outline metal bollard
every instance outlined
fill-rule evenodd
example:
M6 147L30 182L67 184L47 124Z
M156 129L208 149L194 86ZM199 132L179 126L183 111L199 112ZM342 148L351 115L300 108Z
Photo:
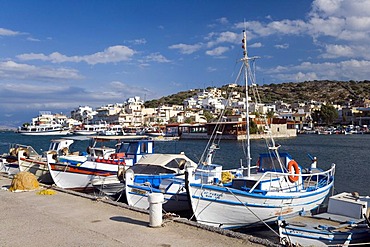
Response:
M164 201L164 195L161 193L152 193L148 195L149 209L149 226L152 227L161 227L162 223L162 204Z

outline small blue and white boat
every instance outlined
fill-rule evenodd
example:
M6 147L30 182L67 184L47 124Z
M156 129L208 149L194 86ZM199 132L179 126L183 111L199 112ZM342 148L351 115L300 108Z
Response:
M366 196L359 196L355 193L342 192L329 198L328 207L326 212L312 215L310 214L304 214L289 218L279 217L278 221L280 241L282 245L289 246L339 246L360 245L369 244L370 236L370 230L368 218L369 216L369 209L370 197Z
M191 160L184 154L180 153L181 154L151 154L143 156L142 159L126 171L125 176L125 189L128 205L143 209L149 209L148 195L152 193L163 193L164 197L163 208L166 212L175 212L186 211L190 209L185 186L185 178L184 174L186 165L193 166L197 164Z

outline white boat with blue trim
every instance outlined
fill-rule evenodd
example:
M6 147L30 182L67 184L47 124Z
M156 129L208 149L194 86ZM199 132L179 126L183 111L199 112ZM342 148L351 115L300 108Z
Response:
M267 120L265 128L266 153L260 155L256 166L252 166L251 148L250 139L249 92L253 92L253 95L259 95L253 90L257 89L252 68L256 57L248 57L247 52L246 33L243 32L243 50L242 66L239 73L238 79L243 79L246 90L245 113L246 131L245 157L246 165L242 164L232 170L224 171L222 166L213 163L213 158L220 145L218 136L222 131L216 128L211 139L208 143L204 153L197 166L186 168L187 191L194 218L197 222L221 228L237 228L248 226L275 223L279 216L295 214L302 211L309 211L317 207L325 200L334 184L334 178L335 164L327 164L328 169L324 171L316 167L317 163L315 159L309 167L298 164L288 153L282 153L278 150L280 146L276 144L272 137L270 125Z
M343 192L329 198L327 210L325 212L316 214L303 214L289 218L279 217L278 221L280 241L284 246L346 246L355 245L362 246L370 244L370 235L369 210L370 196L360 196L356 193Z
M135 165L128 169L125 174L125 192L128 205L143 209L149 209L148 196L152 193L163 193L164 197L163 208L166 212L174 212L187 211L190 209L185 186L185 166L193 166L197 164L187 157L183 152L179 154L151 154L143 156Z

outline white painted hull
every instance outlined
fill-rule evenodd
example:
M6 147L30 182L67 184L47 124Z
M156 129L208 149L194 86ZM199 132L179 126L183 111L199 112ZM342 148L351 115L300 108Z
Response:
M149 186L151 185L141 184L134 184L132 181L134 180L133 173L127 172L126 175L126 185L125 192L128 205L138 208L148 210L150 205L148 201L148 196L154 192L159 193L163 193L164 197L164 201L162 207L167 212L175 212L186 211L190 209L189 206L188 196L187 195L185 185L185 181L182 175L182 179L177 178L177 182L172 183L168 186L164 189L154 189ZM170 181L165 179L164 179L163 182Z
M69 130L59 130L57 131L42 131L38 132L24 131L19 131L18 133L22 134L20 135L35 136L54 136L52 135L59 136L71 134Z
M19 171L19 166L17 162L8 162L6 158L1 158L0 163L0 172L2 173L6 173L8 175L12 176L18 173Z
M53 178L55 185L61 188L70 189L79 189L83 190L84 189L92 186L90 183L91 179L94 178L94 175L88 175L76 173L61 172L59 171L51 170L51 175Z
M20 171L24 171L29 172L35 175L39 181L40 182L48 184L53 183L53 180L51 176L47 165L47 161L45 157L39 157L35 159L32 159L23 157L19 157L19 161L18 162Z
M369 241L370 233L368 227L359 228L355 230L350 231L345 229L341 230L331 230L327 229L311 228L295 226L289 227L290 226L283 228L279 227L279 232L281 240L281 243L286 243L299 244L299 246L349 246L352 242L352 244L359 243L363 243ZM331 225L325 224L324 226L329 228ZM279 226L281 223L279 220ZM333 229L336 227L332 227Z
M73 133L77 135L96 135L99 133L96 131L74 131Z
M105 194L109 196L114 196L118 194L122 193L125 188L125 187L124 183L119 180L117 176L108 176L106 177L95 177L91 182L94 187L95 188Z
M174 212L185 211L189 210L189 206L188 197L186 191L179 192L178 194L176 190L175 194L169 192L163 193L164 197L164 202L162 206L166 212ZM138 208L147 210L149 207L148 197L151 192L147 190L143 190L146 188L139 189L136 187L126 186L126 195L127 201L129 206L132 206ZM177 187L175 187L171 189L181 189Z
M212 179L205 183L204 180L207 176L213 177L214 171L206 173L200 172L195 172L194 167L187 170L186 186L193 213L197 221L204 224L224 228L236 228L258 224L269 223L275 222L279 216L296 214L303 211L309 211L319 206L325 199L329 193L334 183L333 179L328 180L321 187L316 185L310 184L304 189L302 185L304 180L300 177L296 183L291 183L288 179L288 174L263 172L247 177L233 179L233 183L228 185L211 182ZM317 174L333 174L335 165L329 170ZM259 189L246 187L247 183L249 185L262 186ZM307 174L309 179L312 174ZM222 167L216 166L217 170Z
M303 194L298 192L296 193L289 193L290 200L281 199L284 193L269 192L263 196L242 194L238 194L234 189L232 194L226 189L220 191L218 186L196 187L190 183L188 190L191 197L191 205L197 221L201 223L217 227L226 228L234 228L257 224L264 222L272 222L276 221L278 216L283 215L288 215L300 212L303 208L305 212L317 207L322 203L330 191L331 186L323 188L321 190Z
M52 162L52 158L48 156L48 165L50 172L52 178L56 186L67 189L79 190L83 190L87 188L92 188L91 180L98 176L102 177L112 175L116 175L118 170L118 165L114 164L110 164L90 161L81 162L79 166L70 164L58 163Z

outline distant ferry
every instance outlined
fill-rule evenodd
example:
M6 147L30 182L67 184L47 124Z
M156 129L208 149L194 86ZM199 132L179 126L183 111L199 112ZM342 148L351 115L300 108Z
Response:
M51 123L51 124L28 125L29 126L19 127L19 128L17 132L23 135L66 135L70 134L70 130L69 129L64 127L60 124L55 123Z
M18 128L19 129L15 132L22 134L23 135L66 135L70 134L70 132L69 128L62 125L63 124L57 123L54 119L54 115L50 113L52 112L46 111L40 111L38 117L32 119L32 123Z

